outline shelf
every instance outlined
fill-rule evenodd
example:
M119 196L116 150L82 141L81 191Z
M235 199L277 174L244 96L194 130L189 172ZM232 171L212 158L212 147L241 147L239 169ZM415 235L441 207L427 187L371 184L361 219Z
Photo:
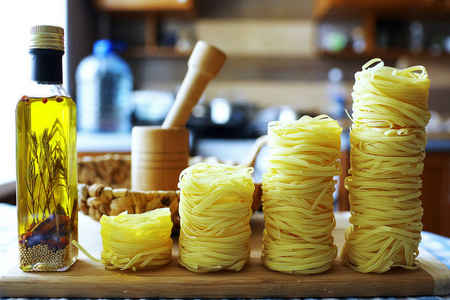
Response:
M189 58L191 51L187 52L183 52L179 51L174 47L158 46L152 46L133 46L129 47L127 51L122 54L126 57L135 58ZM285 54L281 55L273 54L269 53L269 54L264 53L260 54L256 53L227 53L228 59L245 60L240 63L246 63L246 61L253 61L270 60L279 62L287 60L292 61L293 59L297 60L303 59L307 60L311 58L311 55L303 54ZM350 56L351 54L355 55L349 48L346 54L337 53L338 56L346 55ZM319 53L328 56L328 52L323 51ZM330 55L333 55L333 53L329 54Z
M334 57L339 58L358 57L362 57L371 56L371 54L365 52L359 53L355 52L350 49L346 48L348 49L343 49L342 51L336 52L331 52L326 50L320 49L316 50L316 54L321 57Z
M127 57L142 58L154 57L155 58L187 58L190 56L190 52L181 52L177 50L173 47L153 46L133 46L128 49L123 55Z
M367 51L360 53L355 52L350 49L345 49L339 52L332 52L320 49L316 51L317 55L321 57L342 58L365 57L369 58L379 57L383 59L395 59L399 57L404 56L418 58L450 58L449 54L445 53L435 56L432 55L427 52L423 51L418 53L411 53L408 49L396 48L392 48L390 49L380 50L380 49L372 51Z
M366 45L365 51L361 53L356 53L349 49L336 53L332 53L319 49L315 52L320 56L329 57L380 57L388 59L403 56L425 58L445 58L449 57L449 53L443 53L439 55L433 55L427 50L417 53L412 53L406 48L392 48L382 49L377 46L378 35L380 34L378 26L381 21L391 20L406 24L413 20L422 21L439 22L443 20L448 22L450 15L450 0L418 0L414 1L404 0L392 0L388 1L370 0L363 1L353 0L316 0L313 14L317 24L336 23L348 22L357 18L364 33L364 38Z
M378 14L382 14L387 13L393 15L398 15L403 18L412 13L420 16L433 15L446 15L450 14L450 1L444 0L436 1L424 0L417 0L413 1L407 0L392 0L388 1L370 0L361 1L359 0L315 0L313 15L316 20L321 20L327 18L337 18L348 17L349 15L356 16L369 12L375 12Z
M95 6L98 10L110 12L139 12L162 11L189 11L193 9L194 5L194 0L130 0L125 1L121 0L95 0Z

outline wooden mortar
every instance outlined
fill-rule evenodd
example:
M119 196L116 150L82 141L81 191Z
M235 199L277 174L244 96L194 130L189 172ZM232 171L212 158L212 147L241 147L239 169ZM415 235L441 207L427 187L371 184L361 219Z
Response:
M181 171L188 167L189 151L189 133L185 126L189 118L192 109L197 103L210 80L218 74L226 59L226 55L220 50L202 41L198 41L188 61L188 71L177 94L175 101L161 127L155 126L135 126L132 130L131 165L131 181L132 189L145 191L156 190L177 190L178 181Z

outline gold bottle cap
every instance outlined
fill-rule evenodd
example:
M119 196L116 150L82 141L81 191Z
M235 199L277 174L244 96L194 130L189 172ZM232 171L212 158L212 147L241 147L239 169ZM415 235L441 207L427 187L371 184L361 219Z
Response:
M55 26L43 25L39 25L31 27L31 43L29 49L48 49L59 50L64 51L64 32L63 28Z

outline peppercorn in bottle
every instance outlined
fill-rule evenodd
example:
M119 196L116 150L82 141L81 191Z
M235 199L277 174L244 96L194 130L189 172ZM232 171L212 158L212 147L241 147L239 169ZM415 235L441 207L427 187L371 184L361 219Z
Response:
M16 109L16 167L19 246L19 267L25 271L65 271L75 262L78 251L70 242L77 239L77 172L76 149L76 107L74 102L62 86L62 57L64 53L64 30L58 26L32 26L29 52L32 58L32 83L18 102Z

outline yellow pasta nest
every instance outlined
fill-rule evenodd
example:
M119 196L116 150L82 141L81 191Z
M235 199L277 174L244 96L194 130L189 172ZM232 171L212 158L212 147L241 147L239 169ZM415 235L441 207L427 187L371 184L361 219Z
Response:
M181 194L179 207L180 221L179 251L178 260L179 264L193 272L204 273L222 270L230 270L239 271L250 258L250 241L251 229L249 223L252 213L251 209L254 186L251 176L254 168L216 164L199 163L184 170L180 176L179 186Z
M171 236L173 225L171 219L171 213L169 208L161 208L151 211L139 214L123 214L116 216L109 216L103 215L100 220L103 249L101 253L101 260L94 258L84 249L75 242L74 244L92 260L103 263L107 269L119 269L123 270L130 269L134 271L138 269L152 269L170 263L172 255L172 248L173 242Z
M422 182L419 176L422 174L426 142L425 127L431 117L427 107L428 91L430 84L425 67L418 66L401 70L384 66L380 59L374 59L363 66L363 70L355 74L355 82L353 94L353 123L350 134L351 151L350 155L351 167L346 181L351 209L350 226L346 232L346 242L342 250L342 260L345 265L359 272L384 272L393 267L401 267L414 270L418 265L415 260L419 252L418 248L422 226L421 220L423 212L420 199ZM377 62L381 62L372 68L368 67Z
M306 116L297 121L291 122L269 122L268 138L269 152L267 159L267 171L263 175L263 208L265 215L265 225L261 258L262 264L270 269L284 273L303 274L316 274L328 270L332 265L337 255L337 251L332 234L335 224L333 209L333 194L336 182L333 178L341 173L339 161L341 154L340 150L341 144L340 136L342 129L337 122L324 115L313 118Z
M140 214L126 214L113 217L103 215L100 221L103 246L101 257L108 269L117 269L119 268L123 270L131 268L133 270L147 268L155 268L169 263L171 259L173 242L171 236L173 224L171 220L171 213L169 208L162 208Z
M363 124L369 127L392 128L402 129L403 128L423 128L427 125L431 115L428 109L428 96L430 84L426 70L423 66L415 66L402 70L385 66L383 62L379 59L374 59L363 65L363 70L356 73L352 96L353 100L353 112L352 119L355 124ZM369 66L377 62L380 63L370 69Z

